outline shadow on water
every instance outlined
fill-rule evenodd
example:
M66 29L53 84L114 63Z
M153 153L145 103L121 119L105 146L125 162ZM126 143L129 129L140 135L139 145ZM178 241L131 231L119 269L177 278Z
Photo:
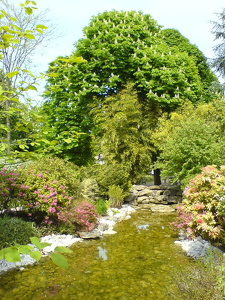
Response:
M164 214L154 213L152 214L148 211L139 211L133 214L131 218L118 224L115 228L117 234L106 237L100 240L91 240L76 244L72 247L73 253L68 255L69 267L67 271L61 269L52 264L48 257L35 266L27 268L23 271L12 271L0 277L0 299L5 300L29 299L36 300L49 299L104 300L161 300L180 299L176 286L173 281L173 274L185 265L191 264L191 260L187 258L178 246L173 243L175 239L170 224L175 218L175 214Z

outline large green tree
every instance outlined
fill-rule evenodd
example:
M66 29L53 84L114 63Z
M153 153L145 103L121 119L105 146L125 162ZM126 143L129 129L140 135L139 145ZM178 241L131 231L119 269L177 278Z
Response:
M158 24L150 15L146 15L140 12L131 11L127 12L119 11L111 11L102 13L92 18L88 26L84 28L84 37L76 43L75 51L69 57L57 59L50 64L48 71L50 75L45 93L46 101L44 108L48 115L49 126L55 130L52 140L57 134L59 139L62 132L70 136L70 124L75 124L79 130L89 136L95 132L95 124L92 118L93 113L106 105L108 97L119 93L128 82L133 82L134 88L137 92L140 109L143 118L148 121L150 129L156 125L158 116L164 111L171 112L188 100L195 103L201 100L207 102L212 95L206 94L206 82L209 76L204 74L200 75L196 60L187 51L181 50L173 45L169 44L168 40ZM75 159L77 150L81 143L69 150L74 154L70 159ZM85 60L81 63L75 60L80 56ZM67 149L60 153L66 153ZM58 128L63 126L63 130Z
M214 67L216 72L217 72L222 76L224 77L225 73L225 9L224 7L221 13L217 13L218 21L212 21L213 29L212 33L214 34L215 38L218 42L218 44L214 47L215 59L213 59L213 67Z

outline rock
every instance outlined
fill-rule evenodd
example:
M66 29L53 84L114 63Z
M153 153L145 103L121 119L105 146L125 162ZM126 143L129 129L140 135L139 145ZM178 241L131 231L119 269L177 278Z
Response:
M102 234L101 233L98 229L95 229L90 232L80 232L78 233L79 235L82 239L96 239L100 238Z
M150 208L152 212L161 212L165 213L164 212L168 213L170 212L174 212L175 210L172 206L168 205L156 204L150 204Z

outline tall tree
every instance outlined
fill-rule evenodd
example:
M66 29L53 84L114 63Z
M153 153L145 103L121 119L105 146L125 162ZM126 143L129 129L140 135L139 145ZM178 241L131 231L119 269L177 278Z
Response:
M11 142L11 135L13 119L17 118L19 108L17 105L19 95L27 90L31 89L36 90L35 84L37 80L37 77L32 75L30 71L26 69L28 67L31 57L38 46L48 40L49 40L52 29L46 32L47 26L41 25L43 20L45 19L46 11L35 14L33 13L36 8L36 3L33 1L27 1L19 7L10 4L8 0L1 0L0 4L1 12L1 54L0 65L1 69L0 78L1 86L4 91L4 100L1 104L3 108L1 121L5 120L6 130L6 134L7 154L10 154Z
M137 92L133 88L133 83L128 83L122 91L115 95L106 98L103 108L99 108L98 112L95 116L96 123L99 123L101 128L101 137L99 141L101 153L104 153L104 162L115 163L126 166L130 174L130 178L133 181L139 177L137 176L149 169L151 162L152 147L151 134L149 127L142 115L142 112L140 104L138 100Z
M30 89L36 89L35 85L36 77L32 75L30 71L21 69L30 52L26 52L29 48L26 49L25 44L29 45L30 40L35 39L35 34L38 33L38 36L46 27L42 25L38 24L30 29L22 28L17 25L17 20L5 11L1 9L0 14L1 21L0 32L0 65L1 63L0 84L1 116L1 131L6 132L7 136L7 154L10 154L11 134L11 128L10 119L17 114L20 109L17 104L19 101L19 96L23 92ZM21 5L27 14L31 15L34 9L36 9L36 3L33 1L27 1ZM16 83L19 77L22 78L24 73L30 76L31 80L30 82L21 81L18 85ZM26 18L24 14L24 21L26 24ZM2 123L5 119L6 121L5 125ZM8 3L4 1L3 4Z
M102 13L92 18L88 26L84 28L84 37L76 43L76 48L70 57L59 58L49 65L49 78L45 94L46 98L45 109L49 116L49 123L56 130L63 118L65 124L73 121L71 116L76 119L76 125L89 136L95 132L95 124L91 117L96 110L108 104L108 97L115 95L121 91L128 82L132 81L138 96L138 101L143 118L148 122L150 128L154 128L162 111L171 112L188 99L194 103L200 100L209 100L210 96L205 94L204 76L200 76L196 61L186 52L165 42L161 28L151 16L138 12L111 11ZM82 57L85 61L81 63L76 62L76 57ZM62 132L70 134L69 127ZM76 147L73 147L74 155L76 152ZM52 107L58 107L53 112ZM87 126L83 128L84 121ZM55 131L60 135L60 131Z
M215 40L218 40L218 44L214 47L214 52L216 56L215 60L214 58L212 64L215 69L215 71L219 73L220 75L224 77L225 73L225 8L224 8L221 13L217 13L218 21L212 21L213 29L212 33L214 34L215 38Z

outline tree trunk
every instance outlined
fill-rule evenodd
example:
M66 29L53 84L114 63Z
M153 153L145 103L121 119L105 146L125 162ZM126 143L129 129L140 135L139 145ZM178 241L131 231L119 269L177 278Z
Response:
M154 172L154 185L161 185L161 182L160 169L155 169Z
M6 127L8 128L7 135L7 146L6 151L7 155L9 155L11 151L11 130L10 121L10 117L11 116L7 115L6 120ZM7 99L6 104L6 113L8 112L10 105L9 106L9 102Z

